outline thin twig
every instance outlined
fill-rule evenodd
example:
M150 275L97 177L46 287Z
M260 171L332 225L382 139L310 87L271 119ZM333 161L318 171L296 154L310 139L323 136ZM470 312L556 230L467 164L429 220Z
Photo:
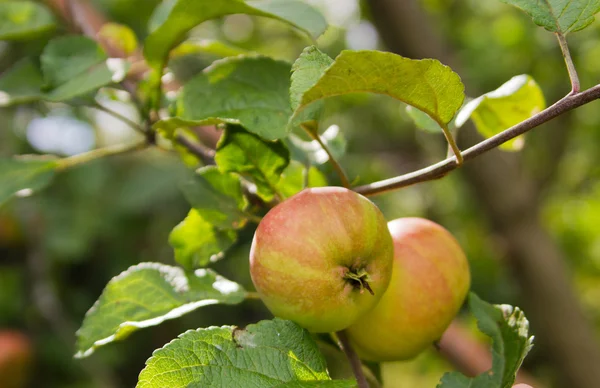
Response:
M362 367L362 363L350 344L347 335L345 331L340 331L336 333L336 334L339 341L339 345L344 352L350 364L357 381L358 387L361 388L370 388L366 378Z
M336 172L339 176L343 186L349 189L351 185L347 176L340 164L337 161L326 144L323 141L316 130L314 130L303 124L301 126L304 131L312 138L319 143L323 150L327 153L329 160Z
M572 59L566 38L561 32L557 32L556 34L567 68L572 87L571 94L575 94L579 93L580 89L580 83L578 75Z
M175 134L175 141L186 148L189 151L197 157L206 165L214 165L215 163L214 156L215 158L215 151L198 143L191 140L184 135L180 134Z
M562 114L600 98L600 84L579 93L568 95L546 109L526 120L496 135L481 142L462 152L465 161L469 161L486 152L553 119ZM440 178L459 167L454 158L449 158L425 168L403 175L353 188L353 190L364 195L374 195L387 192L418 183Z
M463 161L463 157L461 152L458 146L452 133L446 124L442 125L439 126L441 127L448 144L454 155L455 156L457 165L462 165Z
M56 171L63 171L75 166L108 156L123 154L147 148L150 145L145 141L131 144L119 144L112 146L97 149L87 152L58 160L57 163Z
M89 105L93 108L99 110L112 116L122 121L135 130L145 135L147 134L147 130L139 124L122 115L121 114L110 109L96 102L92 105Z

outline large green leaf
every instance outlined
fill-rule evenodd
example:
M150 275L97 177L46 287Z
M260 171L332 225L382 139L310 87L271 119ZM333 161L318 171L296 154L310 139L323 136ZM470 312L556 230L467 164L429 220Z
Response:
M243 194L241 183L239 176L226 172L221 172L216 166L208 166L198 170L195 175L191 177L181 184L182 190L189 203L193 206L201 217L207 222L221 229L237 229L245 225L247 218L245 211L248 204Z
M87 312L81 328L77 332L77 357L87 357L99 347L124 338L139 329L158 325L166 320L177 318L201 307L220 303L227 304L238 304L245 298L245 292L241 286L224 278L209 270L201 269L191 272L185 272L180 268L154 263L141 263L128 269L110 281L93 307Z
M42 69L47 88L51 89L44 95L44 99L55 101L63 101L92 92L104 86L121 81L125 78L128 68L127 62L118 58L109 58L99 45L91 39L83 36L65 36L53 40L46 45L41 57Z
M157 128L169 133L178 127L220 123L240 124L250 131L270 140L284 137L287 133L287 122L292 112L289 103L290 72L291 66L287 63L260 56L258 57L239 57L229 58L216 62L185 85L177 100L176 118L164 120L156 124Z
M346 388L355 387L357 382L350 380L342 380L332 381L328 375L325 361L316 344L308 332L292 322L277 319L270 321L263 321L242 329L229 326L200 329L184 333L161 349L154 352L139 377L137 388L190 387L247 387L260 388L277 387L300 388L305 387Z
M536 24L543 27L547 30L553 32L559 32L563 34L580 30L591 24L594 20L594 15L600 11L600 0L499 0L505 3L513 5L523 10L530 16Z
M254 182L257 188L257 194L266 201L272 200L278 193L276 187L282 173L289 163L290 159L289 151L281 141L266 141L254 134L247 132L240 126L229 125L218 144L215 159L219 169L225 172L233 172L241 174Z
M170 3L161 10L163 16L168 10L168 17L158 16L154 19L154 25L161 21L161 25L154 30L146 40L144 51L144 55L148 63L153 70L153 85L158 86L162 69L165 65L170 51L183 37L189 30L205 21L233 14L245 14L273 18L287 23L299 29L312 37L317 37L324 32L327 26L324 17L313 7L299 0L221 0L217 2L213 0L178 0L174 5Z
M169 243L174 249L176 262L189 269L203 267L215 262L223 257L225 251L235 243L238 234L233 230L220 230L216 228L210 223L203 219L195 209L192 209L184 220L173 229L169 237Z
M7 106L35 101L41 98L42 94L43 79L39 70L35 65L32 60L25 58L17 63L10 69L0 76L0 107Z
M491 137L527 119L545 109L546 105L542 90L536 82L528 75L520 75L514 77L497 89L468 102L457 115L456 122L457 127L462 126L470 117L480 133L487 138ZM500 148L509 151L520 150L524 144L524 137L520 136L501 145Z
M278 191L285 198L289 198L307 187L323 187L328 185L326 177L314 166L307 167L298 161L292 160L285 170L283 172L277 186Z
M27 196L47 186L53 178L57 164L56 160L31 156L20 157L5 159L0 159L0 206L5 202L15 195L20 196Z
M307 80L296 79L297 84L310 87L300 95L299 91L302 87L291 92L296 106L293 121L310 105L325 98L351 93L366 92L388 95L423 111L442 126L446 126L452 119L464 100L464 87L459 76L448 67L433 59L416 60L405 58L395 54L377 51L343 51L315 82L315 75L322 68L323 62L322 56L316 56L315 72L307 72Z
M31 1L0 1L0 40L21 40L34 38L44 33L52 30L56 27L55 20L52 14L44 5Z
M529 324L524 314L519 308L506 305L490 305L471 292L469 299L469 306L477 320L479 329L485 334L492 338L492 369L473 378L469 378L457 372L446 373L442 378L438 388L511 388L514 382L516 374L524 359L531 348L533 339L529 334Z

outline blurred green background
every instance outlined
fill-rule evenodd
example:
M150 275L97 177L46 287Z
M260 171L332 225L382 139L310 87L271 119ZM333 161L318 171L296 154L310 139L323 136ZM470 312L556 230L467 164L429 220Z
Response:
M516 154L491 153L442 179L373 198L388 219L406 216L424 216L439 222L454 233L466 251L472 267L473 291L489 302L522 306L531 322L537 344L524 366L543 386L594 388L591 372L584 367L596 357L600 319L600 109L592 103L528 133L526 149ZM137 332L125 341L102 348L86 361L73 360L75 331L105 285L114 276L137 262L154 261L174 264L173 253L166 240L171 229L184 218L189 208L176 186L174 170L182 167L177 155L151 149L141 153L92 162L60 175L50 187L36 196L15 200L0 209L0 329L18 329L29 335L35 346L35 363L31 378L31 387L132 387L151 352L187 329L224 324L245 325L271 316L258 301L248 301L237 307L210 306L161 326ZM319 47L333 57L343 49L390 49L408 57L436 57L459 72L472 98L492 90L517 74L529 74L538 82L550 104L564 95L571 89L560 51L553 35L535 26L525 14L498 1L458 0L408 0L404 1L311 0L327 17L332 26L318 41ZM412 171L445 157L446 145L443 136L416 130L399 102L382 96L355 95L328 100L324 126L338 125L345 142L338 139L346 153L340 158L351 178L362 184ZM98 111L57 104L39 104L0 109L0 156L33 153L49 153L65 156L116 143L135 141L137 135L124 124ZM192 39L213 38L246 49L293 61L308 43L280 22L238 15L202 24L192 32ZM386 387L434 387L444 371L453 367L432 349L412 362L383 365L382 374ZM160 0L95 0L93 5L109 19L132 27L141 42L147 34L149 19ZM568 37L584 88L600 80L600 23ZM251 289L247 259L251 229L214 269ZM0 72L24 56L39 54L49 36L25 43L0 42ZM170 66L182 82L217 59L211 55L196 54L173 59ZM110 108L133 117L136 111L126 103L106 99ZM481 139L469 127L459 137L462 149ZM578 340L589 345L578 353L573 350ZM333 184L338 180L325 166Z

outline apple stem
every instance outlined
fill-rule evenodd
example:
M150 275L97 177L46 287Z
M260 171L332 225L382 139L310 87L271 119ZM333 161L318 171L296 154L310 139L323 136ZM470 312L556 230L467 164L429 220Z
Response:
M339 343L340 348L343 350L350 364L354 374L357 381L358 388L369 388L369 385L366 379L363 369L362 364L358 356L350 344L346 332L342 330L336 333Z

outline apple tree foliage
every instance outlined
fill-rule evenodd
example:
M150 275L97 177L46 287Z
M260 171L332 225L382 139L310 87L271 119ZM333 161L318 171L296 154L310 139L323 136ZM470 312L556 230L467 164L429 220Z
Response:
M316 39L326 31L327 23L319 11L301 0L173 0L160 3L150 21L148 38L140 44L126 26L109 23L95 36L64 34L57 16L40 1L0 1L0 40L24 42L50 36L39 58L24 58L0 76L0 107L44 101L100 108L95 96L101 88L124 89L131 94L145 120L132 126L144 134L144 142L131 146L116 146L62 159L50 156L24 155L0 159L0 204L44 190L61 171L93 159L149 147L158 147L179 153L188 171L179 178L181 190L191 206L188 216L172 230L169 240L178 266L143 262L114 277L88 312L77 334L77 358L87 357L112 342L124 340L136 330L154 326L212 304L237 305L254 294L205 267L224 259L245 228L253 228L270 207L308 186L337 185L338 181L328 182L321 165L344 151L342 131L318 127L325 99L353 93L377 93L403 102L416 127L433 132L443 132L452 147L453 133L470 118L483 136L491 140L546 109L546 102L537 82L527 74L516 76L497 89L481 96L466 97L460 76L449 67L433 59L416 60L381 51L343 51L334 59L318 49ZM139 375L138 387L231 386L278 387L355 387L355 380L332 380L314 337L295 323L274 318L241 328L230 326L200 328L186 332L154 352ZM471 379L454 371L443 376L438 387L512 387L517 371L532 344L526 318L518 307L490 305L471 293L468 303L481 331L492 339L493 365L491 371ZM243 14L272 19L304 37L308 45L293 64L212 41L199 46L186 41L186 33L205 21L233 14ZM500 0L523 10L539 25L558 36L563 52L568 52L564 37L589 25L600 8L600 0ZM202 49L222 57L180 86L176 94L166 89L165 76L171 56ZM215 124L224 131L214 150L203 145L193 128ZM125 54L139 53L146 63L146 77L131 77L132 63L108 50L102 42ZM524 146L522 136L499 140L497 145L510 152ZM575 75L569 66L574 93L578 92ZM302 140L297 134L305 130L314 140ZM457 162L461 156L454 147Z

